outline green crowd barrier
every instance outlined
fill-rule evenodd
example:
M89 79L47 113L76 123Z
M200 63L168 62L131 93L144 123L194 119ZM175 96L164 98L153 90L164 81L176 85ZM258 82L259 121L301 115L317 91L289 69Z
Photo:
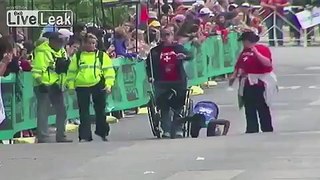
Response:
M16 133L24 130L36 128L37 105L36 98L33 92L33 80L30 72L26 72L18 74L13 74L1 79L2 93L6 115L6 120L0 126L0 140L12 139ZM228 41L224 43L220 36L211 37L199 46L194 46L190 43L184 46L194 54L194 59L185 62L185 67L188 78L188 85L191 86L203 84L211 78L222 75L232 73L236 59L242 48L240 43L237 41L238 33L230 33ZM146 66L144 61L140 61L123 58L118 58L113 60L114 67L116 72L116 81L111 93L106 100L107 104L106 111L108 112L130 109L145 105L149 100L149 93L151 86L146 75ZM69 95L66 91L65 96L65 102L68 119L78 118L78 107L76 95ZM51 125L55 123L54 109L49 106L49 121ZM93 107L91 111L93 114Z

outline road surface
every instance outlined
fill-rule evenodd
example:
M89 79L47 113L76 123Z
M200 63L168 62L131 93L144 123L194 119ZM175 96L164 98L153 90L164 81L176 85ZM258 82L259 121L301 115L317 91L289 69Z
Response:
M140 115L122 120L117 124L113 125L109 143L101 142L97 137L93 143L54 144L6 145L0 145L0 178L7 180L103 180L107 179L116 180L258 180L279 179L283 180L296 179L303 180L320 179L320 133L320 110L320 75L319 48L292 48L273 48L274 59L280 87L280 91L273 108L275 133L258 134L248 135L243 134L245 123L243 112L238 110L236 102L236 91L227 91L226 83L221 83L217 86L206 90L205 95L193 97L196 101L201 100L211 100L216 102L220 105L221 111L220 117L231 120L230 135L225 137L206 138L203 130L201 137L196 139L157 140L152 137L146 116Z

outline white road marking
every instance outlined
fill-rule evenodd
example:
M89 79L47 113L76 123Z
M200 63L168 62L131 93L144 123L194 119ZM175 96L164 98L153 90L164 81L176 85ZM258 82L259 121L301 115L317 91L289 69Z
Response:
M306 68L304 69L306 70L320 70L320 66L311 66Z
M310 86L307 88L312 89L320 89L320 86L316 86L312 85L314 86Z
M316 99L318 100L313 101L307 105L311 106L319 106L320 104L320 98Z
M279 86L279 89L282 90L290 89L291 90L295 90L301 88L301 86Z
M225 104L219 105L218 103L219 108L238 108L238 105L236 104ZM282 106L289 106L290 104L289 103L281 102L276 102L272 104L273 108L275 106L279 107Z
M320 73L311 73L313 74L308 73L304 74L303 73L301 74L280 74L276 76L281 77L290 77L305 76L320 76Z

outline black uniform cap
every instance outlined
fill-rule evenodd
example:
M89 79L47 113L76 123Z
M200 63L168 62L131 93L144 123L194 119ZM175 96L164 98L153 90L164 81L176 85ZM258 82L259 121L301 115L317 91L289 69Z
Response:
M62 42L63 40L63 35L61 33L57 32L52 32L49 37L49 41L51 41Z
M238 37L238 41L248 41L252 43L255 43L259 41L260 39L259 34L258 36L255 32L251 32L252 31L248 32L243 32L239 38Z

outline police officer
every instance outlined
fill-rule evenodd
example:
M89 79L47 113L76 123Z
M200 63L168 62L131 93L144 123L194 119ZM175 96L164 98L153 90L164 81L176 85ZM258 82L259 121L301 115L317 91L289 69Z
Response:
M67 73L67 87L71 90L76 90L79 109L80 121L81 123L79 127L79 141L92 141L91 125L89 108L90 104L90 98L92 97L95 112L96 126L95 134L101 137L103 141L107 141L106 136L108 136L110 130L109 125L106 121L106 115L105 111L106 105L106 99L107 93L111 93L111 88L114 84L115 80L115 72L113 68L112 62L108 55L102 51L97 50L97 37L90 33L89 33L84 36L82 44L82 50L76 53L73 57Z
M49 108L51 103L55 111L56 117L56 126L57 130L56 135L56 142L72 142L72 140L67 139L65 136L65 132L66 110L64 103L63 93L61 88L63 84L61 78L62 74L66 72L66 67L60 67L68 64L67 63L65 57L65 51L63 48L64 42L63 37L60 33L56 32L50 34L49 41L44 42L40 45L34 50L34 58L32 62L32 73L35 83L34 91L36 95L37 101L37 133L38 143L43 143L48 142L48 122ZM63 69L65 69L63 73Z

